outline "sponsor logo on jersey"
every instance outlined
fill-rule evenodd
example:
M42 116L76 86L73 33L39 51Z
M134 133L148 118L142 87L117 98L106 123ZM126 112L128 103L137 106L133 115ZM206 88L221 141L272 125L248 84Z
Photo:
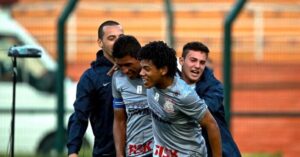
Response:
M178 157L178 152L177 150L173 150L160 145L155 145L154 156L159 157Z
M147 141L146 143L140 144L129 144L128 147L128 155L131 156L136 156L138 155L145 154L151 151L152 152L153 143L152 140Z
M128 114L127 112L128 116L139 115L150 115L151 111L147 108L142 108L144 109L138 109L128 110Z
M107 82L102 84L104 85L102 86L106 86L110 84L112 82Z
M126 104L126 108L131 109L139 109L148 108L148 104L147 100L143 100L138 102L126 103L125 106Z

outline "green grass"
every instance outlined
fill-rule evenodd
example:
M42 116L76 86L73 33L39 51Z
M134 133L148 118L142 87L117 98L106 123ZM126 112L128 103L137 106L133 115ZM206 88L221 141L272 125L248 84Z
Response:
M267 153L246 153L241 156L246 157L282 157L281 153L271 153L273 154Z

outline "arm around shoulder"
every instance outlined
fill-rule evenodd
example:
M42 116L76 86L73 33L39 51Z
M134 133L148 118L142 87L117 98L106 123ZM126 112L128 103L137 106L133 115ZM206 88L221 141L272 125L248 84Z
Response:
M70 153L68 157L78 157L78 154L74 153L71 154Z

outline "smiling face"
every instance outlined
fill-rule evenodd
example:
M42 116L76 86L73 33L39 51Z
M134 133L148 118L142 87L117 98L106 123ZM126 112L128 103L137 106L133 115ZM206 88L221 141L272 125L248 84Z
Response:
M153 61L147 60L141 60L141 62L140 63L142 68L140 72L140 76L142 77L144 84L144 85L146 88L150 88L156 86L156 87L160 87L164 86L164 82L163 79L167 72L165 68L158 69L152 62Z
M141 69L140 63L136 58L129 56L131 55L127 55L121 58L115 58L115 62L121 70L123 74L127 75L130 79L133 79L139 76L139 73Z
M192 84L198 81L200 78L205 68L205 64L207 59L207 54L203 52L199 51L189 50L189 51L184 59L182 56L179 61L182 66L182 76L185 81L189 84Z

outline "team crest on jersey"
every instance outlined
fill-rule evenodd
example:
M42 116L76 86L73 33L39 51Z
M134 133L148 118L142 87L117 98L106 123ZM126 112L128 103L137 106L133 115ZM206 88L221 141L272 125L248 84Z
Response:
M170 100L167 99L164 105L164 110L169 113L173 113L174 111L174 103Z
M137 87L137 94L142 94L142 87L143 86L139 85Z

